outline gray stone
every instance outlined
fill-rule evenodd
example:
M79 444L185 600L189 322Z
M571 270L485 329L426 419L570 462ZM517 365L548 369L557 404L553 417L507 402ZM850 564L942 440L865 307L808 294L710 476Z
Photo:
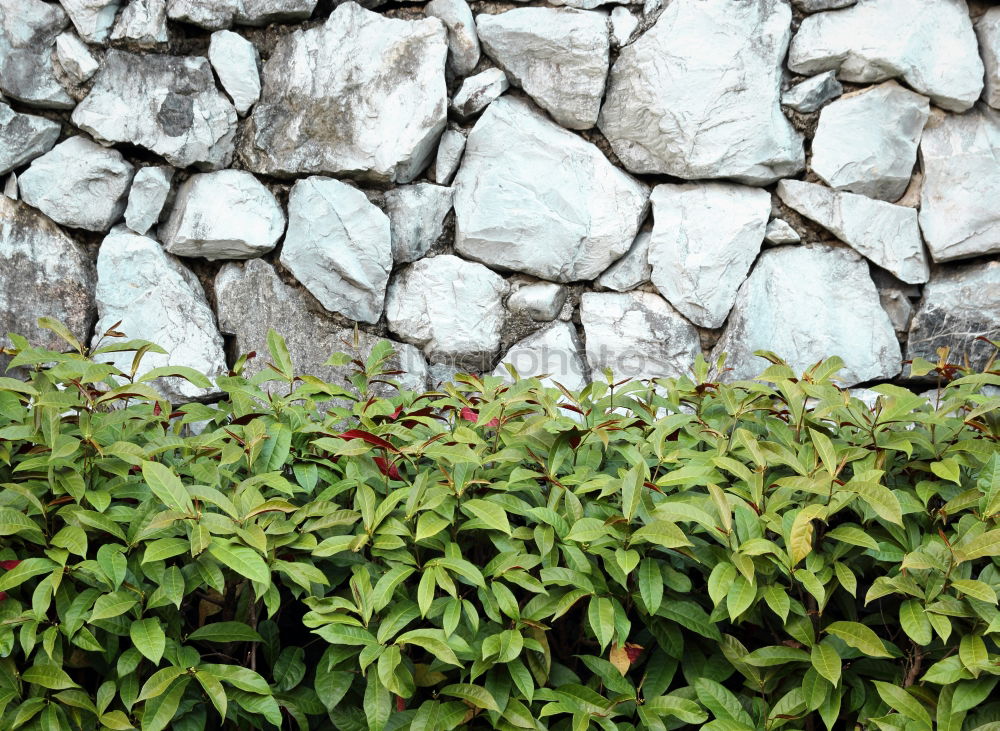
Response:
M4 0L0 5L0 91L12 98L37 107L64 109L73 108L74 102L56 78L52 60L56 38L70 21L60 6L36 0Z
M556 125L524 101L507 96L488 106L469 136L463 163L455 181L456 252L495 267L528 273L541 278L563 282L593 279L629 249L646 211L648 188L613 166L597 147Z
M920 287L913 285L907 285L880 269L872 269L871 274L879 295L881 305L888 315L897 334L906 336L913 311L911 297L920 297Z
M227 166L232 159L237 117L235 109L217 88L208 59L201 57L183 57L151 54L141 55L109 49L90 94L73 110L72 122L101 141L131 143L155 152L177 167L196 166L203 169L215 169Z
M460 131L456 129L448 129L442 134L438 148L435 162L433 180L441 185L448 185L457 171L463 155L466 143L466 136Z
M981 105L974 110L962 115L934 115L925 129L920 148L921 167L924 177L921 193L920 225L932 257L939 262L1000 252L1000 208L996 205L1000 197L1000 111Z
M27 203L37 208L58 223L94 231L107 231L121 217L126 205L126 197L135 170L118 151L105 148L81 136L75 136L63 141L44 155L35 159L19 180L21 198Z
M801 113L812 113L828 102L840 96L843 92L843 87L837 79L834 71L828 71L807 79L793 86L783 93L781 97L781 104Z
M656 185L651 195L654 223L648 254L652 270L651 281L673 307L695 324L708 328L718 328L723 324L736 297L736 293L760 250L771 207L770 194L765 190L726 183L681 184Z
M167 0L167 15L169 19L199 26L208 30L216 30L230 27L233 23L240 0Z
M900 198L906 190L916 162L917 147L929 113L929 104L927 98L906 89L891 81L841 98L825 107L821 113L812 145L811 169L829 186L883 200L894 201Z
M634 289L640 285L649 281L652 273L652 268L649 262L648 253L651 236L651 231L644 230L637 235L629 251L604 272L597 280L597 284L604 288L622 292Z
M466 119L482 111L493 101L501 96L509 87L509 82L505 72L496 68L491 68L465 79L452 102L451 107L461 119Z
M1000 108L1000 7L991 7L975 22L975 29L979 42L980 52L985 68L985 84L982 98L991 107Z
M392 260L398 263L412 262L424 256L443 233L445 217L452 207L453 189L425 183L396 187L385 194L385 207L390 221Z
M174 205L166 222L158 231L167 251L178 256L203 257L209 260L228 259L245 259L263 255L272 250L285 229L285 216L273 194L249 172L238 170L224 170L193 175L179 187Z
M502 358L492 375L503 377L508 382L512 381L505 364L512 364L521 378L542 378L543 384L551 386L554 381L572 391L579 391L590 381L586 365L581 355L582 348L573 326L565 322L555 322L514 344Z
M937 348L949 347L948 362L964 364L967 358L973 368L982 369L995 349L988 343L975 340L979 337L995 340L1000 339L1000 275L1000 261L991 261L983 264L971 264L938 269L924 289L923 298L913 319L907 343L907 358L912 359L918 357L937 362Z
M101 335L114 326L128 338L149 340L165 349L167 354L148 352L142 360L140 374L161 366L184 366L192 368L212 378L227 373L222 339L216 327L214 316L197 277L153 240L117 226L102 242L98 256L96 297L99 317L92 346L110 344ZM189 401L207 397L217 392L216 388L202 389L181 378L167 377L156 380L155 385L172 402ZM104 353L98 360L112 363L125 372L131 371L133 353Z
M697 330L664 300L659 295L641 290L623 293L583 293L580 305L580 318L585 332L587 361L595 379L606 369L610 368L615 381L626 377L637 379L677 377L688 372L701 349Z
M423 349L426 356L433 362L481 371L491 367L500 345L504 316L502 301L508 289L507 283L499 276L480 264L465 261L451 254L423 259L411 265L395 277L389 286L386 302L386 316L390 330L403 340Z
M546 322L554 320L560 313L567 298L567 289L563 286L550 282L538 281L540 282L524 283L511 294L507 301L507 306L510 311L516 313L523 313L535 321Z
M811 13L829 10L841 9L855 4L858 0L791 0L796 8L805 13Z
M305 20L311 16L319 0L239 0L235 16L235 22L240 25L263 26L279 21Z
M775 219L769 221L765 230L764 241L769 244L775 245L796 244L801 241L801 236L792 226L782 219Z
M4 184L3 195L12 200L19 200L19 191L16 173L11 173L7 178Z
M764 0L735 4L727 0L673 0L650 29L621 51L612 69L599 126L622 163L634 173L664 173L687 179L730 178L746 184L763 185L798 172L804 167L802 140L780 109L781 62L788 46L791 11L782 0Z
M151 167L139 168L133 179L124 216L126 225L137 234L144 235L158 222L170 192L174 169L167 167Z
M823 359L837 355L844 360L845 367L838 375L848 386L874 379L890 379L900 372L901 364L900 348L888 316L881 306L866 263L858 254L843 246L804 245L768 249L762 253L751 275L741 287L729 321L713 353L713 361L720 353L727 353L727 378L735 380L752 378L764 370L768 362L753 355L756 350L767 350L778 354L798 373Z
M609 60L609 39L606 16L600 13L564 8L519 8L494 15L480 14L477 19L478 33L484 52L506 71L510 79L563 126L573 129L588 129L596 123L605 86Z
M610 14L611 30L611 42L618 47L622 47L630 41L633 34L639 25L639 19L629 10L622 6L617 6L612 9Z
M852 82L869 83L900 77L914 90L929 97L937 106L954 111L964 111L973 105L983 89L983 66L965 0L866 0L847 9L810 15L803 20L791 44L787 64L794 73L809 75L829 70L837 70L840 79Z
M166 0L131 0L121 12L111 34L111 41L125 41L142 48L156 48L166 44L169 40L166 17Z
M821 185L793 180L784 180L779 183L777 193L784 203L804 216L816 222L879 266L889 271L904 282L917 283L927 282L929 270L915 210L855 194L833 191Z
M264 67L263 92L243 134L241 150L249 168L259 173L287 176L304 173L346 174L383 181L410 182L428 164L446 122L447 100L443 69L447 53L446 31L437 18L410 21L379 16L350 1L338 6L322 26L295 32L279 41Z
M27 163L50 150L54 145L59 136L61 127L59 123L42 117L14 112L8 105L0 103L0 176Z
M314 295L325 308L361 322L374 323L381 317L388 278L392 267L392 254L389 218L368 200L364 193L338 180L312 177L295 183L289 196L289 223L280 258L281 263Z
M78 36L70 32L62 32L56 39L56 57L62 70L76 83L80 84L90 79L98 69L99 65L87 46Z
M223 87L233 102L239 115L245 115L259 99L261 90L259 71L259 55L253 44L242 36L227 30L221 30L212 34L208 56Z
M107 40L120 5L120 0L59 0L68 15L82 38L91 43L103 43Z
M447 28L448 62L455 74L462 77L468 74L478 65L480 57L480 46L475 22L472 12L465 0L432 0L423 8L426 16L439 18Z

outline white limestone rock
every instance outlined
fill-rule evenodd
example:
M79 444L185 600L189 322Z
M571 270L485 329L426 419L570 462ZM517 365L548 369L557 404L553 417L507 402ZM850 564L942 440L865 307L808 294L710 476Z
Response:
M920 148L921 167L924 177L922 188L919 221L927 245L935 261L941 262L1000 252L1000 207L996 204L1000 197L1000 112L980 104L976 109L961 115L949 114L933 116L925 129Z
M545 279L562 282L594 279L628 250L644 217L649 189L612 165L597 147L556 125L524 101L507 96L493 102L482 115L469 136L462 165L455 180L456 251L465 256L502 269L524 272Z
M208 3L204 0L167 0L167 15L169 19L198 26L208 30L216 30L231 27L241 0L212 0Z
M119 8L121 4L120 0L59 0L81 37L87 42L102 44L107 40Z
M916 161L918 143L929 114L928 99L891 81L841 98L822 109L812 145L811 169L830 187L888 201L898 200L907 189Z
M985 84L982 98L990 106L994 108L1000 108L1000 7L995 6L988 9L975 23L975 29L979 42L980 52L985 68Z
M797 231L788 223L782 219L775 218L768 222L765 230L764 241L768 244L775 245L796 244L801 241L801 237Z
M389 217L368 200L363 192L338 180L320 177L312 177L295 183L289 196L289 223L280 258L281 264L295 276L326 309L361 322L374 323L381 317L388 278L392 267L392 253Z
M616 47L621 47L627 44L631 39L632 35L638 27L640 22L638 18L628 9L620 5L614 7L611 11L610 15L611 31L611 41Z
M57 80L52 59L56 38L70 21L60 6L38 0L3 0L0 4L0 92L12 98L33 106L58 109L71 109L75 102Z
M214 316L197 277L152 239L132 233L123 227L116 227L103 241L98 254L96 298L99 316L92 345L97 346L102 334L113 325L128 338L150 340L165 349L167 354L148 352L141 362L140 375L154 368L171 365L190 367L213 378L227 373L222 339L216 327ZM217 392L216 388L202 389L181 378L167 377L156 380L155 385L172 402L189 401L207 397ZM98 358L102 362L110 362L127 372L131 369L133 353L105 353Z
M466 76L475 68L480 59L480 47L475 20L466 0L432 0L424 8L424 14L429 17L435 17L441 20L447 28L448 63L457 76Z
M723 324L736 297L737 292L761 248L771 206L770 194L765 190L728 183L679 184L656 185L651 194L654 224L647 257L652 267L651 282L672 306L693 323L708 328L718 328Z
M783 93L781 97L781 104L801 113L811 113L817 110L825 104L840 96L843 92L843 87L837 79L835 71L828 71L807 79L793 86Z
M501 330L505 320L502 302L509 286L501 277L483 266L451 255L443 255L419 260L402 271L389 285L385 308L389 329L403 340L421 348L430 361L480 371L491 368L501 341Z
M789 6L780 0L733 3L728 0L675 0L666 7L653 26L621 51L612 69L606 98L598 125L624 166L635 173L664 173L687 179L728 178L747 184L764 185L799 172L805 164L801 138L780 110L781 64L788 45L791 17Z
M506 73L500 69L490 68L476 75L466 78L452 101L451 107L460 118L464 120L480 112L496 99L500 97L509 87L509 83Z
M841 9L855 4L858 0L791 0L796 8L805 13L811 13L829 10Z
M879 295L881 305L888 315L897 334L905 336L908 331L913 309L911 298L919 298L922 289L918 286L905 284L883 270L879 269L872 269L871 275Z
M652 273L652 267L649 262L648 253L651 237L651 231L645 230L638 233L629 251L611 266L597 279L597 283L600 287L621 292L632 290L640 285L649 281Z
M890 379L902 369L900 348L888 316L881 306L866 263L858 254L843 246L805 245L768 249L763 252L750 276L741 287L727 325L713 352L713 361L720 353L727 353L727 378L737 380L755 377L766 368L768 362L753 355L756 350L767 350L778 354L799 373L823 359L838 355L846 365L838 376L849 385L876 379Z
M304 20L310 18L319 0L238 0L234 21L238 24L253 26L265 26L273 22L282 21Z
M258 52L252 43L239 34L226 30L221 30L212 34L208 53L209 59L223 87L233 102L239 115L244 116L258 100L261 92L260 78L258 66L260 61Z
M4 196L12 200L19 200L19 191L16 173L11 173L7 178L4 184L3 193Z
M121 217L126 205L126 197L135 169L117 150L105 148L81 136L75 136L61 142L44 155L35 159L19 180L21 199L37 208L58 223L87 230L106 232Z
M510 79L563 126L572 129L588 129L596 123L605 86L609 60L609 38L606 14L566 8L516 8L494 15L480 14L477 19L478 33L484 52L506 71Z
M392 260L398 263L413 262L425 255L442 234L446 215L451 210L454 189L426 183L419 183L395 188L385 193L385 207L390 223Z
M139 169L133 179L124 218L129 229L144 236L159 220L170 192L174 169L169 167L159 167L151 166Z
M965 0L866 0L846 9L810 15L803 20L790 46L788 65L793 72L808 75L835 69L840 79L852 82L869 83L900 77L914 90L929 97L938 107L959 112L970 108L982 92L984 70Z
M56 39L56 57L60 66L75 83L80 84L90 79L98 69L99 65L87 46L76 34L69 32L62 32Z
M700 351L698 331L662 298L655 293L640 291L623 293L603 292L589 292L582 295L580 306L580 316L585 335L587 360L592 373L596 377L609 367L615 380L625 378L640 379L676 377L688 372Z
M581 355L582 348L572 324L559 321L551 324L514 344L501 359L492 374L503 378L509 382L513 380L504 364L512 364L521 378L542 378L543 384L551 386L555 381L572 391L581 390L590 381L586 365Z
M466 146L466 135L456 129L448 129L442 134L438 148L435 162L433 179L437 184L447 185L451 182L460 164Z
M126 41L139 47L150 49L165 45L169 39L167 27L166 0L131 0L120 13L111 34L111 41Z
M285 216L273 194L249 172L238 170L224 170L193 175L181 185L166 223L158 231L167 251L178 256L203 257L211 261L221 259L245 259L263 255L273 249L285 228Z
M61 127L59 123L39 116L18 113L0 101L0 176L25 164L51 150L59 136Z
M521 284L507 299L507 308L514 313L523 313L535 321L544 322L551 321L558 317L567 299L567 289L563 286L549 282L541 281Z
M102 141L135 144L155 152L177 167L195 166L205 170L226 167L232 159L237 117L235 109L217 88L209 61L202 57L183 57L153 54L140 55L112 49L107 53L90 94L74 109L72 123Z
M285 176L307 173L343 174L383 181L408 182L417 177L430 160L446 123L447 101L444 71L447 49L445 28L436 17L413 21L383 17L349 1L338 6L323 25L288 35L279 41L264 67L263 93L243 133L241 151L249 169L263 174Z

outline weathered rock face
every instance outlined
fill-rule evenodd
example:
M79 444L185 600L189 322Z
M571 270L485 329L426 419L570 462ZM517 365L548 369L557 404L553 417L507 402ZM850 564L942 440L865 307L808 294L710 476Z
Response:
M652 269L648 259L648 252L652 232L643 230L639 233L628 252L604 272L597 280L597 284L604 288L621 292L629 291L650 280Z
M554 320L560 314L568 294L565 287L549 282L540 282L524 283L508 297L507 306L512 313L523 313L535 321L546 322Z
M102 43L107 40L121 3L117 0L60 0L61 4L69 16L81 37L89 43Z
M233 22L239 0L215 0L211 2L204 2L200 0L167 0L167 14L170 19L196 25L209 30L216 30L229 27Z
M350 1L338 6L323 26L294 33L279 42L265 65L262 99L255 108L243 138L242 153L252 171L274 175L309 173L346 174L375 179L407 182L417 176L429 162L446 121L446 94L444 68L447 52L445 27L435 18L411 21L381 17Z
M514 9L494 15L481 14L477 19L478 33L483 49L508 74L509 78L563 126L572 129L588 129L596 124L607 76L609 57L609 40L606 16L600 13L580 10L535 7Z
M811 15L803 20L789 50L788 68L797 73L810 74L836 69L840 79L852 82L870 83L900 77L914 90L929 97L937 106L954 111L964 111L973 105L983 89L983 64L978 54L977 42L964 0L867 0L844 10Z
M455 74L462 76L469 74L478 64L480 57L480 47L476 25L472 12L465 0L432 0L423 8L426 16L439 18L447 28L447 38L449 55L448 62Z
M779 0L734 4L725 0L676 0L670 3L651 29L622 50L612 70L599 127L626 168L636 173L664 173L684 178L730 178L746 184L762 185L799 172L804 164L802 141L780 110L781 61L787 49L790 32L790 8Z
M166 44L169 39L166 21L166 0L131 0L120 13L111 34L111 41L128 41L142 48L154 48Z
M454 129L449 129L442 134L438 148L435 162L433 180L442 185L448 185L452 180L458 168L463 155L466 143L466 137L462 132Z
M389 329L403 340L421 348L429 360L479 371L491 367L500 345L501 331L505 318L502 300L509 286L503 279L482 265L465 261L455 256L444 255L420 260L401 272L389 286L386 302L386 313Z
M452 207L453 192L451 188L422 183L395 188L385 194L385 208L390 221L392 260L399 263L413 262L425 255L443 233L445 217Z
M634 32L639 25L639 19L629 10L622 6L615 6L611 11L610 17L611 31L611 41L618 47L626 45L631 39Z
M61 109L72 108L75 103L57 80L52 61L53 50L56 38L70 21L60 6L37 0L4 0L0 5L0 92L12 98L37 107Z
M96 298L100 318L95 329L94 345L110 327L120 321L117 329L128 337L149 340L164 348L168 354L147 353L142 362L141 372L168 365L181 365L193 368L212 377L223 374L226 369L222 339L215 325L215 318L197 278L164 250L155 240L135 234L119 226L102 241L98 258ZM215 389L200 389L180 378L159 378L156 385L166 397L174 401L190 401L210 395ZM111 362L121 369L130 370L132 353L101 355L101 361Z
M648 252L652 282L673 307L695 324L710 328L718 328L723 324L735 299L736 295L761 247L771 207L770 195L763 190L725 183L658 185L651 194L654 224Z
M205 58L158 55L139 55L111 49L107 54L90 93L75 109L72 116L73 123L102 141L131 143L151 150L179 168L192 165L205 169L214 169L226 166L232 158L236 121L236 110L216 87L210 64Z
M548 385L555 381L571 390L581 390L589 380L588 370L581 355L582 349L575 331L569 323L555 322L513 345L501 359L493 374L511 380L505 364L512 364L521 378L545 377L542 381Z
M133 179L125 212L125 224L135 232L143 236L159 220L170 191L173 169L168 167L145 167L137 171Z
M127 195L135 170L118 151L105 148L81 136L76 136L63 141L44 155L35 159L19 180L20 195L25 202L37 208L57 222L69 226L95 231L107 231L121 216L125 209Z
M27 163L50 150L55 144L60 132L60 125L56 122L37 116L14 112L8 105L0 103L0 176Z
M203 257L209 260L226 259L244 259L262 255L274 248L285 227L285 216L273 194L250 173L237 170L225 170L194 175L179 188L173 209L159 233L168 252L180 256Z
M792 0L795 7L803 12L808 13L844 8L855 4L858 0Z
M765 243L774 245L793 244L801 242L801 236L792 226L782 219L774 219L769 221L765 230Z
M500 69L492 68L465 79L460 89L453 99L451 107L460 118L466 119L479 113L509 88L509 83L506 73Z
M1000 113L983 105L964 115L944 115L931 120L925 130L920 151L921 165L924 177L921 193L920 225L932 257L939 262L1000 252L1000 209L996 206L1000 188Z
M828 71L800 82L786 91L781 98L781 104L801 113L812 113L828 102L840 96L843 92L843 87L837 79L834 71Z
M975 24L976 33L979 40L980 52L985 68L985 85L982 99L990 106L994 108L1000 108L1000 7L992 7L985 12Z
M907 358L921 357L933 362L937 361L937 347L949 347L948 361L952 363L965 363L966 357L974 368L983 368L994 349L987 343L975 339L980 336L994 340L1000 339L1000 299L997 295L1000 290L1000 262L992 261L987 263L961 266L935 273L924 290L923 298L912 322L907 345Z
M312 177L295 184L289 196L289 225L280 258L281 263L329 310L362 322L376 323L381 316L392 258L389 218L368 200L364 193L340 181L328 178Z
M90 79L97 70L99 65L97 61L90 52L86 44L77 36L70 32L63 32L56 39L56 57L60 66L75 83L82 83Z
M167 12L170 19L192 24L212 31L227 28L235 23L244 25L263 26L273 22L308 18L317 4L317 0L210 0L167 0Z
M209 50L209 58L224 88L232 100L238 113L243 116L259 99L261 89L258 66L260 57L253 44L238 34L224 29L212 34Z
M811 169L830 187L893 202L900 198L906 190L916 161L918 143L929 114L929 104L927 98L903 88L893 81L837 100L823 109L812 145Z
M768 350L779 354L799 373L824 358L839 354L846 366L838 375L849 385L874 379L894 377L901 370L900 349L888 316L879 304L879 297L863 259L848 248L806 245L774 248L764 251L750 276L740 288L731 316L713 354L727 353L727 377L735 380L753 377L766 366L766 362L752 355L757 350Z
M455 180L456 250L463 255L495 267L528 273L546 279L564 282L595 278L628 249L645 214L648 188L611 165L597 148L551 122L523 101L505 96L490 105L469 136L461 168Z

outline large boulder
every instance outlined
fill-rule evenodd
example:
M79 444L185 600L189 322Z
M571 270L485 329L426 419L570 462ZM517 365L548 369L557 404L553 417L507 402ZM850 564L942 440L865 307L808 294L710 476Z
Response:
M74 102L57 80L52 59L57 36L70 22L61 6L37 0L3 0L0 4L0 92L32 106L61 109L73 108Z
M514 344L501 359L493 374L511 380L506 364L512 365L521 378L546 377L542 380L548 385L555 381L572 391L580 390L590 381L585 361L581 355L582 347L573 326L568 322L557 321Z
M800 171L804 165L803 141L780 110L781 65L789 42L791 13L788 5L780 0L733 3L729 0L675 0L666 7L654 26L621 51L612 69L599 126L624 166L636 173L663 173L687 179L730 178L746 184L763 185Z
M879 297L865 261L858 254L843 246L805 245L776 247L763 252L750 276L741 287L727 325L713 353L713 358L727 352L728 378L747 379L758 375L768 364L752 354L759 349L777 353L798 373L827 357L840 356L846 365L838 376L849 385L871 380L892 378L901 371L901 353L890 319L880 305Z
M490 104L468 138L462 165L455 180L456 249L460 254L497 268L518 271L561 282L593 279L628 250L646 213L648 188L613 166L595 146L559 127L523 100L505 97Z
M231 103L216 87L211 65L204 57L183 57L151 54L142 55L116 50L109 50L89 94L74 110L71 122L101 141L130 143L154 151L176 167L196 166L203 169L216 169L227 166L232 158L237 115Z
M249 168L264 174L286 176L307 173L341 174L384 181L408 182L417 176L430 160L446 122L447 104L444 70L447 55L446 30L436 17L413 21L382 17L350 1L338 6L322 26L295 32L279 41L265 65L262 97L250 117L240 148Z
M39 116L17 113L6 104L0 103L0 176L25 164L51 150L59 136L61 127L59 123Z

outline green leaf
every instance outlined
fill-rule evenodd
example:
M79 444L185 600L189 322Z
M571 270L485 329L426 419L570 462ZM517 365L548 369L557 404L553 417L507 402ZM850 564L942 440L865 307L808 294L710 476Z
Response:
M153 698L147 705L142 718L141 731L161 731L169 726L174 719L187 686L190 681L190 676L178 678L168 692Z
M255 671L234 665L210 664L202 664L199 668L199 672L204 671L237 688L246 692L267 695L271 694L271 688L265 679Z
M663 597L663 580L659 564L655 559L642 559L639 565L638 580L639 588L643 603L650 614L656 614L661 604Z
M165 634L159 619L153 617L132 622L129 632L131 638L137 650L155 665L159 664L165 649Z
M993 604L997 604L998 600L996 592L990 585L980 580L962 579L952 579L951 583L954 588L966 595L975 599Z
M121 615L128 611L137 604L138 598L134 593L128 590L121 590L98 597L94 604L90 618L91 622L103 619L113 618Z
M511 531L506 512L501 506L496 503L481 499L473 499L467 501L462 504L463 511L471 514L485 523L489 527L504 533L510 536Z
M708 715L692 700L673 694L669 694L646 699L645 708L659 716L673 716L685 723L692 724L702 724L708 719Z
M590 626L603 651L610 643L613 637L615 628L615 614L613 605L610 599L602 597L594 597L589 601L588 612L588 618Z
M418 518L414 541L420 541L435 536L442 530L450 525L451 522L431 511L422 512Z
M953 458L948 458L937 462L932 462L930 465L931 471L937 476L943 479L953 482L958 485L961 484L959 463Z
M150 676L141 688L137 700L141 701L157 697L164 693L176 679L188 671L184 668L170 666L157 671Z
M848 483L848 488L854 491L863 501L867 503L878 516L884 520L902 527L902 509L898 499L892 491L883 485L873 482Z
M287 381L291 381L294 376L294 367L285 340L273 329L269 329L267 335L267 347L272 359L273 364L281 375L282 374Z
M813 529L812 520L825 518L826 512L826 507L818 504L811 504L801 509L794 518L789 536L790 553L793 567L803 560L812 550Z
M189 515L193 512L193 505L187 491L179 478L167 466L157 462L146 461L142 463L142 474L146 483L159 500L170 509Z
M820 675L827 680L835 687L839 685L842 667L841 659L834 647L826 640L813 646L810 656L811 664Z
M188 636L188 641L202 641L219 643L238 642L260 642L264 640L259 633L244 623L232 621L223 621L205 625L197 629Z
M196 678L222 719L225 719L228 705L226 692L221 683L215 676L203 671L194 673Z
M881 699L892 708L913 721L926 724L927 728L931 728L931 719L930 715L920 702L904 689L892 684L876 680L872 681Z
M742 706L736 695L719 683L709 678L699 677L693 684L699 701L720 721L730 721L752 729L753 725L752 719Z
M868 533L855 526L845 525L841 525L825 533L825 537L834 539L847 544L861 547L873 550L879 550L879 544Z
M440 694L452 697L458 698L475 707L491 711L499 712L500 709L494 697L486 688L472 684L461 683L448 685L440 690Z
M582 518L576 521L564 539L568 541L574 541L580 543L592 543L608 535L612 531L604 522L595 518Z
M921 602L911 598L901 603L899 612L900 616L900 623L902 628L912 641L919 645L925 646L930 644L932 639L932 627L926 611Z
M36 664L22 673L21 678L24 682L39 686L51 690L60 690L81 687L62 669L54 665L46 664Z
M959 562L963 562L989 556L1000 556L1000 529L994 529L982 534L959 547L955 547L955 555Z
M230 542L225 542L217 538L213 538L208 550L211 555L233 571L253 581L263 585L270 585L270 570L260 555L248 547Z
M845 621L835 621L826 627L825 631L839 638L850 646L871 657L881 657L888 658L892 655L887 651L881 639L867 626L857 622Z
M810 662L810 655L803 650L785 646L768 646L756 650L746 655L745 662L757 667L770 667L793 662Z
M983 638L979 635L970 634L962 637L959 647L959 657L963 665L972 673L974 677L978 677L979 672L986 667L989 660L988 652Z
M735 621L744 612L753 605L757 591L756 583L748 581L743 575L737 575L734 580L727 595L727 609L731 620Z

